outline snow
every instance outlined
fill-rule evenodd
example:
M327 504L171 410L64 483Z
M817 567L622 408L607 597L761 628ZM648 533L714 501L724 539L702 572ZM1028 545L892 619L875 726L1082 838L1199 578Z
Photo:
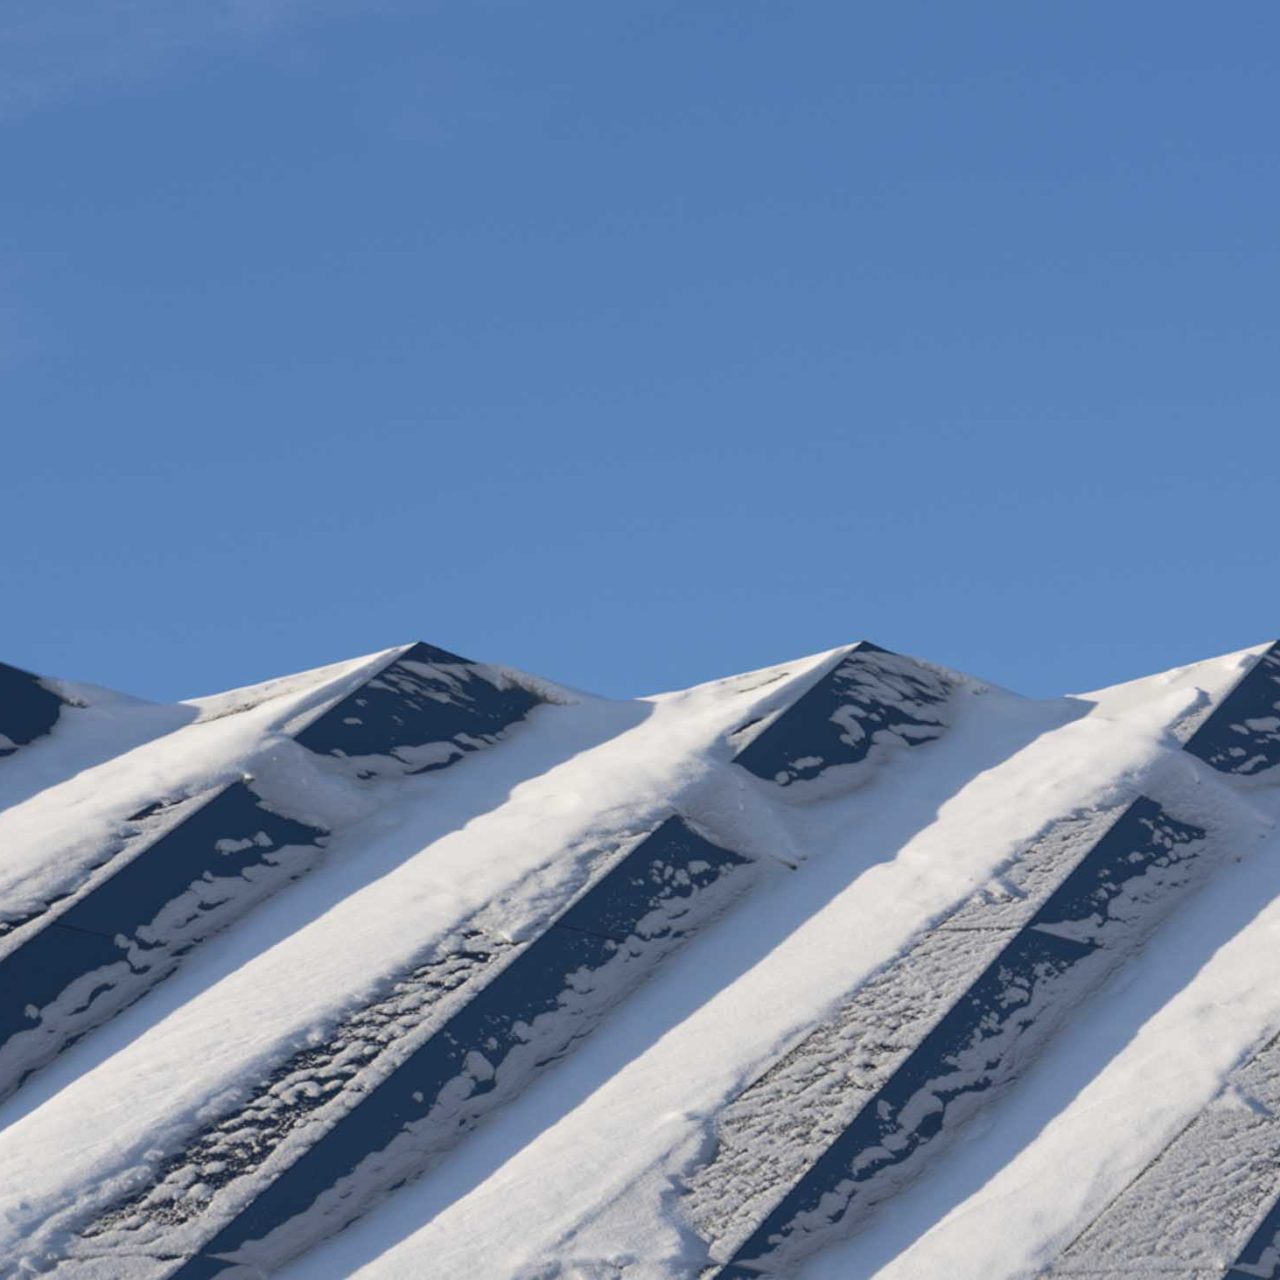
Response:
M915 669L941 699L925 731L875 732L864 764L795 752L776 781L732 762L858 653L849 647L680 692L620 703L503 672L544 700L496 743L431 773L364 778L301 749L292 736L401 651L393 650L265 685L164 708L84 688L50 734L0 762L0 917L18 922L75 893L139 808L160 798L193 797L247 774L274 809L332 832L316 869L190 953L177 973L60 1055L0 1106L0 1269L18 1275L161 1277L176 1266L147 1230L107 1247L88 1230L122 1201L165 1175L210 1123L235 1111L279 1065L355 1025L368 1045L394 1023L405 1046L359 1052L350 1079L369 1090L488 975L460 971L436 1003L385 1003L402 976L456 954L466 930L490 940L497 971L672 813L721 847L755 863L752 884L610 1008L600 1029L527 1081L421 1176L283 1270L290 1280L476 1277L480 1280L668 1280L696 1276L714 1254L693 1194L735 1100L866 984L958 910L1014 928L1050 884L1029 853L1066 822L1090 836L1139 794L1211 832L1212 865L1121 970L1077 1007L1010 1087L879 1211L825 1234L789 1276L1014 1277L1041 1273L1208 1103L1240 1096L1232 1072L1280 1029L1280 996L1270 978L1280 927L1280 796L1265 776L1236 783L1180 749L1263 652L1259 647L1095 693L1036 701L924 664ZM163 1242L185 1256L208 1238L198 1214ZM944 966L959 975L984 952L955 933ZM860 752L864 720L832 717L847 749ZM264 1166L236 1187L237 1204L259 1193L276 1166ZM415 765L441 759L431 747L402 757ZM22 939L22 927L0 937L0 955ZM744 1178L765 1147L748 1142Z

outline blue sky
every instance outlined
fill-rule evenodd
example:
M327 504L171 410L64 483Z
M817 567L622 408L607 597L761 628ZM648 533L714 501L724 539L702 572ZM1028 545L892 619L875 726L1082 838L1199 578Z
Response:
M1277 552L1278 109L1275 5L810 2L191 3L13 0L0 27L0 123L5 171L0 269L4 660L161 699L207 692L418 638L618 696L676 687L865 637L1038 694L1083 690L1280 634Z

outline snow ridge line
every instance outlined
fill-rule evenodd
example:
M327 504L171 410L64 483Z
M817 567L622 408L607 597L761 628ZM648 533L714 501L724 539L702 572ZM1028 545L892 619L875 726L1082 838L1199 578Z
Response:
M197 1133L181 1151L163 1162L147 1185L94 1219L80 1234L87 1240L136 1231L154 1222L170 1227L188 1222L205 1212L214 1196L236 1180L254 1174L294 1131L316 1121L321 1110L332 1110L331 1120L354 1104L376 1079L379 1059L403 1059L422 1028L438 1024L438 1010L454 994L470 988L503 952L515 945L477 928L469 928L391 984L387 992L346 1019L325 1042L298 1050L266 1076L247 1101Z

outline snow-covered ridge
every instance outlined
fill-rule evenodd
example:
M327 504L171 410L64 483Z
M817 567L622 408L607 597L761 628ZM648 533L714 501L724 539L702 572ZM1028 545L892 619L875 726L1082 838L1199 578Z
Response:
M162 707L0 666L0 1092L0 1273L73 1277L362 1277L597 1278L1280 1274L1280 1124L1273 1122L1280 993L1251 971L1272 955L1280 768L1280 646L1262 646L1096 693L1039 701L865 643L635 703L603 700L420 643L194 702Z

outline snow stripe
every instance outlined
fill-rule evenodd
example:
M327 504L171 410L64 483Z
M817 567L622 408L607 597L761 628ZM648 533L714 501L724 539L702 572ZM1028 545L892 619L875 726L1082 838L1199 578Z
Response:
M1048 1036L1064 1013L1105 976L1152 925L1153 908L1166 908L1168 893L1190 882L1206 846L1206 831L1173 818L1151 799L1139 798L1121 814L1028 920L1002 947L962 995L897 1065L892 1034L889 1055L870 1054L865 1071L874 1087L859 1099L853 1119L825 1141L799 1178L776 1186L774 1206L743 1241L713 1236L713 1256L729 1257L717 1276L739 1277L786 1266L821 1240L821 1233L851 1211L877 1203L912 1172L921 1148L971 1114L990 1092L1005 1084ZM874 997L845 1007L854 1017L874 1013ZM874 1042L878 1024L864 1022L856 1029ZM939 940L926 937L920 947L936 948Z

